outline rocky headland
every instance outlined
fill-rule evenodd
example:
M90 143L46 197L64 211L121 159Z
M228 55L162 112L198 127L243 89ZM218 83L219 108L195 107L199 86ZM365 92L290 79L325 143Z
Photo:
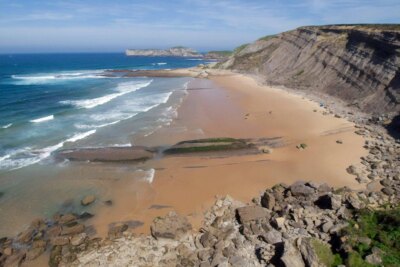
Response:
M204 56L193 49L185 47L178 46L163 50L161 49L127 49L124 53L128 56L167 56L186 57L202 57Z
M388 113L395 117L400 110L400 69L400 25L334 25L330 26L312 26L302 27L275 35L263 37L255 42L238 47L229 59L222 63L218 67L256 75L262 82L275 85L281 85L298 90L302 89L312 93L329 95L340 99L362 111L372 114Z

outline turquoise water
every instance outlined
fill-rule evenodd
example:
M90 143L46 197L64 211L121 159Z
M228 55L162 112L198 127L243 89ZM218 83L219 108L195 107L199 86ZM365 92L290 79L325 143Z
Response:
M128 57L123 54L36 54L34 55L0 55L0 174L35 164L42 164L52 160L51 154L58 149L77 147L128 146L132 144L130 136L138 132L150 132L161 125L170 121L177 107L167 103L173 93L184 90L189 78L108 78L100 75L106 69L169 69L194 66L204 62L198 59L167 57ZM145 116L149 111L152 116Z

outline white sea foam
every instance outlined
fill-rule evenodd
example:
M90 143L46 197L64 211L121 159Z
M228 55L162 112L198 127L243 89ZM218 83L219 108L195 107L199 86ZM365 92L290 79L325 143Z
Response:
M12 123L8 123L10 124L7 124L3 126L1 126L2 129L6 129L12 126Z
M30 147L26 147L21 149L17 149L4 156L0 157L0 169L6 169L13 170L17 169L37 163L45 159L51 155L51 153L63 147L65 143L70 142L75 142L79 140L83 139L95 133L97 131L95 130L85 132L76 134L69 138L65 140L54 145L39 149L33 149Z
M141 178L145 181L151 184L153 182L155 174L155 169L151 168L153 169L145 170L139 170L138 172L144 173L143 174L143 176Z
M190 58L186 60L193 61L200 61L204 59L201 58Z
M37 74L25 75L11 75L11 79L15 80L14 84L21 85L29 85L38 84L51 83L68 80L89 79L109 78L101 75L104 70L89 70L87 71L66 72L50 73Z
M38 123L47 121L52 120L54 119L54 115L49 115L51 116L48 116L32 120L29 121L33 123Z
M117 86L116 90L119 93L115 93L96 98L92 99L78 100L70 100L60 101L61 104L73 105L79 108L83 108L90 109L100 105L102 105L116 98L129 93L136 91L140 89L148 86L151 84L152 80L148 81L142 82L127 82L121 83Z
M109 123L106 123L98 125L92 124L87 125L85 124L75 124L74 126L79 129L86 129L101 128L111 125L116 124L122 120L117 120Z
M152 65L165 65L168 63L164 62L160 62L156 63L152 63Z

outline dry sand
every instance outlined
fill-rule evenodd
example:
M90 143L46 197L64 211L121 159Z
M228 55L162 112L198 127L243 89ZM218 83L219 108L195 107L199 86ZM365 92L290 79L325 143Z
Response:
M162 215L173 209L182 214L187 215L195 227L200 227L203 211L213 203L216 195L229 195L244 202L249 202L265 188L278 183L290 184L297 180L308 180L338 186L361 187L345 170L349 165L360 162L360 156L365 156L368 152L363 148L364 138L355 134L354 125L344 119L336 118L332 115L323 115L324 110L316 103L280 89L258 85L252 78L237 74L210 76L210 79L194 79L189 85L188 94L178 111L178 116L170 126L163 128L149 136L135 138L134 143L138 145L170 145L183 140L214 137L256 138L282 137L287 145L274 149L271 154L222 156L217 154L213 156L206 155L171 156L146 162L142 167L156 169L153 183L140 182L133 185L123 180L117 181L110 189L110 195L114 196L114 208L99 208L93 221L99 235L106 234L108 223L131 220L145 222L142 226L136 228L135 232L148 233L149 225L154 217ZM307 144L307 148L301 151L295 147L301 143ZM342 140L343 144L338 144L336 140Z

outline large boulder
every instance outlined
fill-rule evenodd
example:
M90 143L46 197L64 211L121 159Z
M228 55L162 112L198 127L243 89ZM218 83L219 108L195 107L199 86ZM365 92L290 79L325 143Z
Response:
M307 197L312 195L315 193L315 189L307 185L307 183L300 181L298 182L296 182L290 186L290 190L292 195L296 197Z
M328 245L316 239L309 238L302 239L299 248L308 267L319 267L332 266L333 262L333 255ZM319 255L322 251L324 255L324 259Z
M284 250L281 259L283 266L288 267L305 267L305 265L302 256L300 252L294 245L291 241L287 240L284 243Z
M174 212L170 212L164 217L157 217L153 222L151 226L151 235L157 239L161 238L174 239L177 240L186 235L192 228L191 224L189 222L186 217L180 216Z
M261 205L266 208L272 210L275 205L276 202L275 197L273 194L273 193L266 191L268 192L265 192L261 199Z
M241 223L245 223L256 220L263 219L269 220L271 212L267 209L259 206L245 206L237 209L237 213L239 217Z

